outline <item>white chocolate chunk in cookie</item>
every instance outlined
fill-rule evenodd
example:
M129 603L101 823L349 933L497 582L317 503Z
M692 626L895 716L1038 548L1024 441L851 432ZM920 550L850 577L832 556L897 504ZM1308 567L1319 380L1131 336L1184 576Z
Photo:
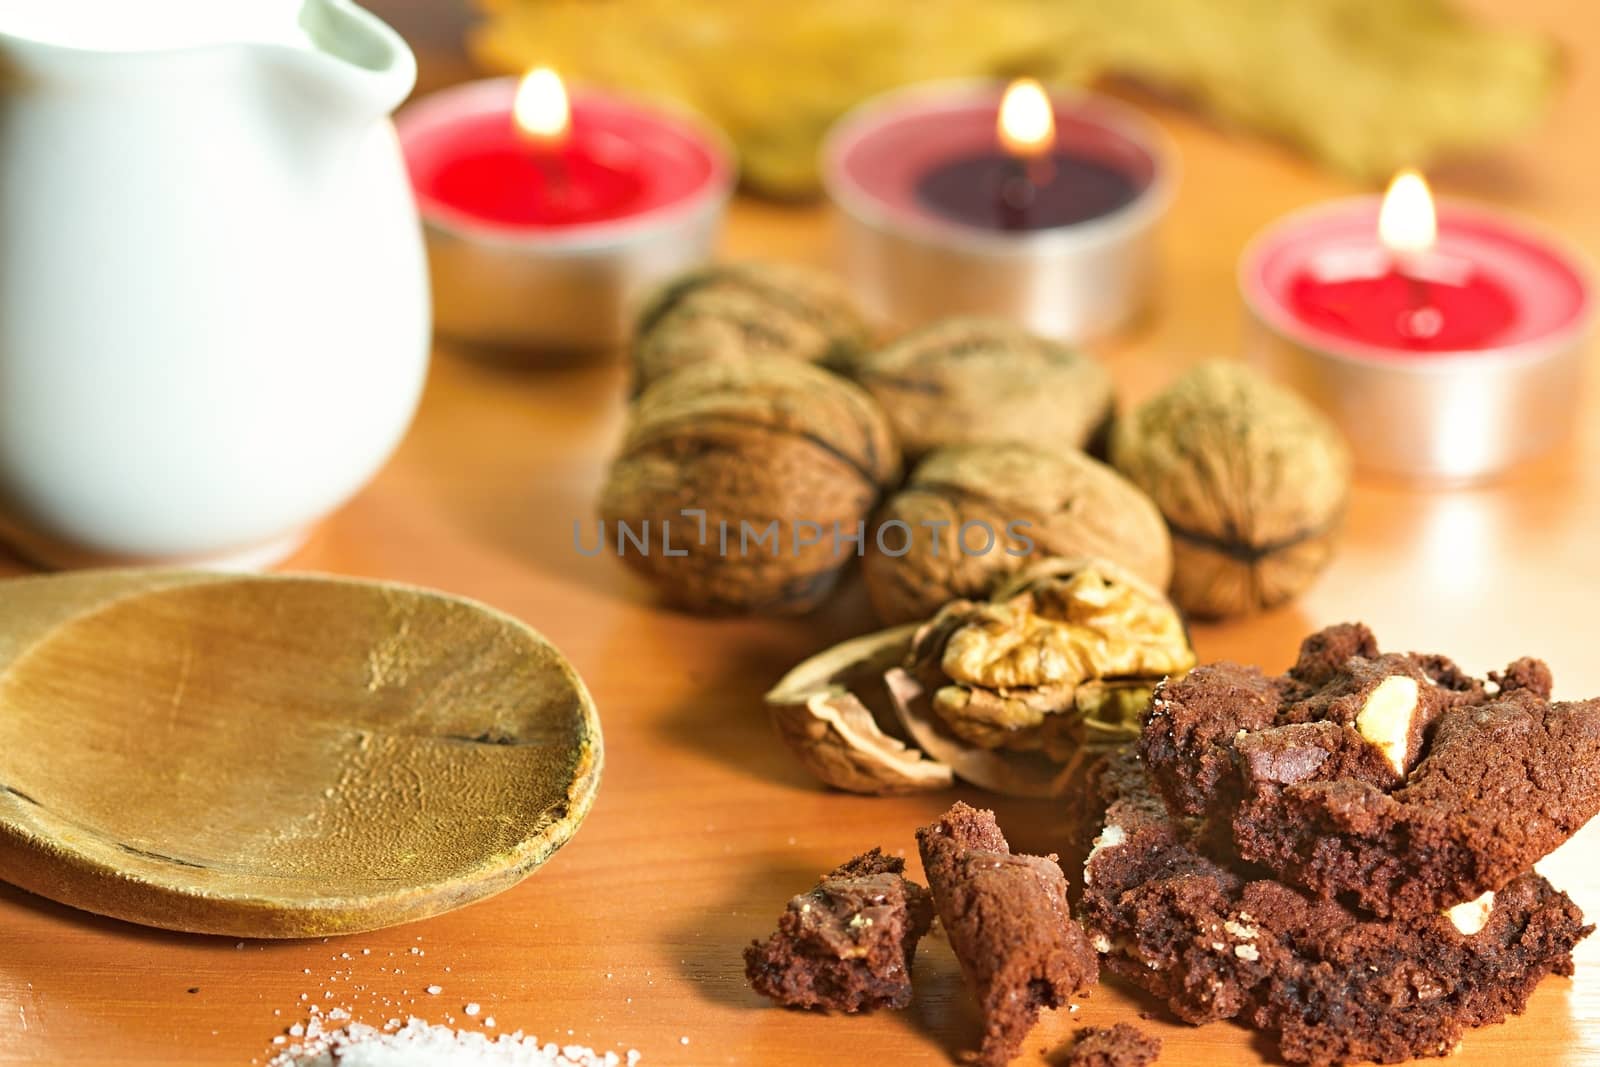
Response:
M1473 936L1480 932L1487 924L1495 904L1495 892L1489 891L1472 900L1461 903L1446 910L1445 914L1460 933L1465 936Z
M1114 824L1106 824L1100 834L1094 839L1092 848L1085 860L1085 872L1084 876L1086 885L1092 884L1093 879L1089 867L1097 855L1106 849L1118 847L1124 843L1126 835L1122 827Z
M1400 674L1383 679L1370 693L1355 722L1357 732L1366 740L1378 748L1398 774L1405 775L1412 724L1419 702L1419 686L1415 679Z

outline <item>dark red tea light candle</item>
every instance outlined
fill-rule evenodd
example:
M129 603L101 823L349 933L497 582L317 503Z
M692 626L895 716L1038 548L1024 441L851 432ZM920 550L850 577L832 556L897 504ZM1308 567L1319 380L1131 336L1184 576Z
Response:
M994 314L1013 318L1044 334L1078 341L1119 329L1146 304L1153 277L1155 225L1172 198L1174 163L1161 134L1134 111L1109 100L1083 94L1050 94L1026 79L1007 86L985 82L939 83L893 92L860 107L832 130L824 149L824 183L842 221L845 267L862 298L886 319L908 325L951 314Z
M446 335L478 343L541 350L587 350L615 346L625 340L634 305L648 287L709 257L735 175L723 138L688 118L630 100L590 90L569 90L553 72L539 69L522 78L469 83L428 96L400 113L397 125L428 237L438 328Z
M1530 225L1484 208L1448 201L1435 205L1419 175L1397 177L1385 198L1362 198L1322 206L1288 217L1258 238L1241 259L1240 287L1255 324L1251 358L1321 403L1342 425L1359 461L1368 469L1415 480L1449 483L1482 479L1546 450L1570 429L1582 370L1582 346L1595 306L1592 282L1579 254Z
M1008 86L996 115L995 145L991 150L955 154L917 176L914 193L920 206L936 217L983 230L1014 232L1037 232L1081 225L1112 215L1132 203L1149 180L1149 169L1139 160L1118 160L1114 154L1091 150L1081 145L1058 148L1053 104L1039 83L1023 78Z

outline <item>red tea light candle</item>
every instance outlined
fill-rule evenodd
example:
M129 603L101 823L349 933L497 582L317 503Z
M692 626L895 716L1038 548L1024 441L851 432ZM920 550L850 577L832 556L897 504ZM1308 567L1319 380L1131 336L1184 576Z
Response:
M1342 426L1360 463L1369 470L1421 481L1449 483L1482 479L1547 450L1571 429L1582 368L1582 346L1594 309L1594 289L1579 254L1524 222L1478 207L1447 201L1436 206L1421 175L1405 171L1382 197L1337 202L1292 215L1256 238L1241 260L1239 286L1256 325L1250 358L1318 401Z
M1131 110L1099 97L1050 93L1026 78L1009 86L966 82L915 87L879 97L840 121L824 147L824 183L842 221L845 266L863 301L888 320L908 325L951 314L995 314L1012 318L1040 333L1074 341L1100 336L1124 326L1147 302L1154 270L1154 229L1171 199L1174 164L1160 132Z
M554 71L539 68L523 78L470 83L433 94L402 111L397 126L428 237L437 326L448 336L479 344L550 351L584 351L617 346L626 340L634 308L644 292L667 277L709 258L734 180L731 154L720 136L684 117L592 90L569 90Z

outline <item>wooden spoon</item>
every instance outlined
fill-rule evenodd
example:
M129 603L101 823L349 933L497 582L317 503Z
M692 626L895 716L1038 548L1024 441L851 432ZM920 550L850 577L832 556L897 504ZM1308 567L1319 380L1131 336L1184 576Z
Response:
M302 937L359 932L430 916L503 891L533 871L570 838L593 803L603 762L600 728L593 701L568 662L534 630L485 606L417 589L344 579L113 570L0 582L0 878L64 904L164 929L255 937Z

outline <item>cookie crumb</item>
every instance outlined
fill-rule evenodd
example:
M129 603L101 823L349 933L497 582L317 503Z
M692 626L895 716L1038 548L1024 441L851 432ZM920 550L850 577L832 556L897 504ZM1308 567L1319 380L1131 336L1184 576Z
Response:
M755 991L788 1007L813 1008L851 1012L882 1007L900 1009L911 1003L911 973L916 946L931 924L933 908L928 890L902 876L905 861L874 849L829 872L812 891L792 898L769 940L752 942L745 950L746 975Z
M1069 914L1066 879L1054 856L1013 854L992 813L958 802L938 821L917 831L917 839L938 915L984 1018L984 1034L977 1062L987 1067L998 1067L1014 1058L1043 1008L1064 1007L1074 993L1089 989L1098 979L1098 956L1079 923Z
M1147 1067L1158 1059L1161 1049L1161 1041L1129 1023L1118 1023L1111 1027L1081 1027L1075 1033L1075 1039L1061 1067Z

